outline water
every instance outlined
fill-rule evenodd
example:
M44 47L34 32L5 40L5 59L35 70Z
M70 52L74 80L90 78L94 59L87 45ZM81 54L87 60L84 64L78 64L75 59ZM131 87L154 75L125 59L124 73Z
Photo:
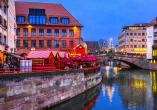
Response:
M51 108L51 110L157 110L157 72L153 71L141 70L121 70L117 68L103 67L102 67L101 71L104 77L102 84L75 98L63 104L59 105L54 108Z

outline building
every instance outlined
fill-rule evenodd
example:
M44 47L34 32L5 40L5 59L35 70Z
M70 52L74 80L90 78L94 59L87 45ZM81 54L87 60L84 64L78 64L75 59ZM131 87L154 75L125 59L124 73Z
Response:
M8 37L7 41L8 49L9 52L14 53L16 50L16 21L15 6L15 0L8 0L8 7L9 5L8 10Z
M85 41L85 42L87 45L88 53L95 53L99 51L100 49L98 41Z
M7 27L8 29L7 23L8 17L7 13L8 7L8 1L6 0L1 0L0 5L0 26L1 24L0 29L0 51L3 51L1 52L5 51L5 49L7 45L7 34L8 36Z
M111 37L109 40L109 47L108 45L109 49L114 49L113 40Z
M129 53L142 54L146 54L147 44L146 29L146 25L148 24L135 24L137 25L127 26L123 27L123 29L121 33L120 32L119 41L119 51L125 53Z
M1 0L0 3L0 61L1 59L4 64L4 53L7 52L11 53L12 51L12 53L15 52L16 45L15 44L16 37L15 30L15 23L16 25L15 16L15 0Z
M148 52L147 50L147 59L157 59L157 16L156 18L152 20L152 21L147 27L147 46L148 44L147 48Z
M107 48L108 47L107 40L103 39L99 39L98 44L99 42L99 46L101 51L105 51Z
M82 25L64 8L61 4L57 4L30 2L16 2L16 7L17 27L17 33L16 31L17 37L17 53L21 54L23 53L27 53L31 50L45 50L49 49L65 51L69 50L70 51L74 47L80 43L81 37L81 31Z

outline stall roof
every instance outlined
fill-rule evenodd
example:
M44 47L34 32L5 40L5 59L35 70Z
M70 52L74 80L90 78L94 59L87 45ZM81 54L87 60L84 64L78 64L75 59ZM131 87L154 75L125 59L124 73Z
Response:
M32 51L28 54L28 58L48 58L51 52L52 51L47 51L43 50L45 51Z
M60 51L58 52L60 57L63 58L68 58L68 53L66 52Z

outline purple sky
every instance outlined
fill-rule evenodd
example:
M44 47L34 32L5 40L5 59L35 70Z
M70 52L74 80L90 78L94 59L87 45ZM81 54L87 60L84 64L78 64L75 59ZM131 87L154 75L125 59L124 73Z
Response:
M157 16L156 12L157 8L157 0L16 0L19 1L43 2L54 3L59 3L63 4L66 9L84 26L82 35L85 40L98 40L102 38L108 40L110 39L108 38L113 38L115 44L118 40L118 36L121 31L121 28L125 25L131 25L137 23L145 23L149 22L154 18Z

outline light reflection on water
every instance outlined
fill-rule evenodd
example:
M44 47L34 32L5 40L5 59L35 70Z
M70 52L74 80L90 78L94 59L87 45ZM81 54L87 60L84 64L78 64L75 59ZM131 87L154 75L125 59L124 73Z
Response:
M121 71L117 68L103 67L101 68L101 72L105 79L102 84L102 89L100 92L100 96L97 101L95 105L93 106L92 110L106 110L104 109L111 110L153 110L157 110L157 72L153 71L141 70L127 70Z

